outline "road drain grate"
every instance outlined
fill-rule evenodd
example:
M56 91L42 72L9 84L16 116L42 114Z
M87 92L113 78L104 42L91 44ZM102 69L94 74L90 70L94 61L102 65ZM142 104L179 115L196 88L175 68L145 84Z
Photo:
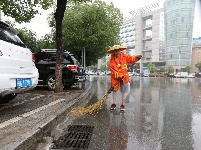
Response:
M56 141L54 143L53 149L64 149L75 150L73 149L80 150L86 150L88 148L91 138L94 127L95 126L81 125L69 125L67 129L65 130L64 131L64 135L62 136Z

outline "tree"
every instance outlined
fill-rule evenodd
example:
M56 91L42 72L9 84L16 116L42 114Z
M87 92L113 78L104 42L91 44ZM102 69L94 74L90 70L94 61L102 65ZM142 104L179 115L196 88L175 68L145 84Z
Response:
M18 35L19 37L26 46L33 52L34 52L38 49L37 46L36 32L32 31L33 30L28 30L28 29L24 27L25 28L16 28L18 32ZM10 20L6 20L5 22L14 28L16 27L16 23L14 22L8 21Z
M195 68L196 66L201 73L201 61L199 62L196 64L195 63Z
M37 49L37 45L36 32L31 31L24 27L25 28L19 29L18 30L18 35L25 45L33 52L37 51L38 47Z
M62 76L62 58L64 50L62 36L62 23L65 11L66 10L67 0L57 0L56 12L54 14L55 23L56 31L56 49L57 47L56 58L55 75L56 76L55 81L55 92L61 92L63 91ZM76 3L90 1L88 0L73 0L71 1Z
M156 71L157 69L152 63L151 61L147 66L147 67L150 71L152 73Z
M97 59L101 58L105 56L105 52L113 45L119 43L119 38L120 26L122 22L123 18L122 14L121 14L119 9L114 7L113 2L108 5L103 1L97 0L90 4L85 3L81 5L75 5L70 7L65 13L63 23L63 29L62 27L63 33L64 48L74 54L78 56L81 62L82 50L84 47L86 51L85 57L86 55L86 65L89 66L97 63ZM51 22L51 26L54 26L54 22Z
M50 7L53 3L53 0L40 0L42 1L34 0L35 1L29 0L25 0L27 1L21 0L17 1L13 0L8 0L10 1L0 1L0 8L4 13L6 16L10 16L20 23L21 22L29 22L38 12L38 8L41 7L42 9L46 9ZM62 38L62 23L64 15L65 9L66 11L67 0L57 0L56 8L56 12L54 14L55 23L56 35L56 46L57 50L56 55L56 65L55 74L56 78L55 83L55 92L58 92L63 91L62 78L62 64L61 66L62 55L64 50ZM77 3L90 1L92 0L72 0L67 2L72 2ZM111 18L112 20L112 16L117 14L112 15L108 14ZM107 43L107 45L112 45L112 43Z
M102 64L101 63L100 70L102 71L106 70L106 66Z
M165 69L166 72L169 73L173 73L174 71L174 67L170 65L168 65Z
M94 71L95 70L95 66L93 65L92 65L89 67L91 68L89 69Z
M44 37L42 37L42 39L37 40L37 45L38 51L40 49L47 48L51 49L55 49L56 45L55 40L53 40L53 34L51 33L47 34L46 33Z
M53 4L54 0L16 0L1 0L0 3L0 11L1 9L4 14L4 15L9 16L13 18L15 18L16 22L20 23L23 22L29 22L35 15L39 13L38 11L40 8L45 9L47 9Z
M191 68L188 64L185 68L186 70L186 72L190 73L191 72Z

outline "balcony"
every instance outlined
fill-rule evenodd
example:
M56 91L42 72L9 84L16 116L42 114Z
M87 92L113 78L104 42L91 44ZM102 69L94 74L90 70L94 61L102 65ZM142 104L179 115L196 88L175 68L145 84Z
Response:
M152 49L152 47L143 47L145 48L141 51L151 51Z
M150 25L145 25L143 26L143 30L151 30L152 28L152 24L148 24Z
M151 57L143 57L142 61L151 61Z
M151 41L152 40L152 36L150 35L151 36L147 36L143 37L143 41Z

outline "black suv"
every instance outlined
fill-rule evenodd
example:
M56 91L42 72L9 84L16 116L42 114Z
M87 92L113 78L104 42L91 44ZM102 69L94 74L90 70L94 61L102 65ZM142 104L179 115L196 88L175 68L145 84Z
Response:
M46 85L50 90L54 90L55 86L55 75L56 55L56 49L41 49L40 51L35 53L34 55L35 59L35 64L38 70L39 74L39 84ZM68 52L65 51L63 54L62 67L62 81L65 89L66 88L71 88L72 85L78 82L81 77L85 75L84 74L83 68L74 56Z

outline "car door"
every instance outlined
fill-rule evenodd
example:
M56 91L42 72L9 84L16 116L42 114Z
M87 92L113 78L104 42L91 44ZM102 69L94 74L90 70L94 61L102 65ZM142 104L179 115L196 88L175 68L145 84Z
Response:
M39 79L42 80L47 80L45 79L49 76L47 75L54 74L55 72L55 66L56 62L55 61L57 60L53 59L54 55L53 53L51 54L52 53L47 53L43 52L45 53L38 52L38 53L33 54L35 55L35 64L39 72Z

